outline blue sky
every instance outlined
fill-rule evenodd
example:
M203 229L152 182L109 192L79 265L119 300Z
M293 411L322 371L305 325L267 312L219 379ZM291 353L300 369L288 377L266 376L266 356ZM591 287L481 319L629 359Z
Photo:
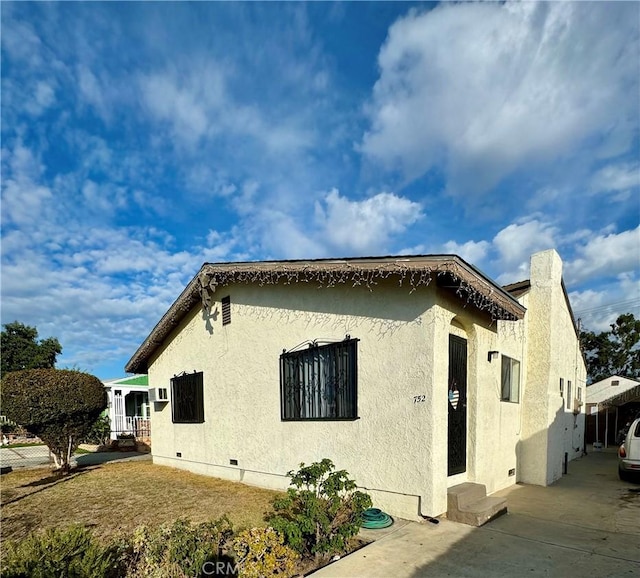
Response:
M587 327L601 331L622 312L640 313L640 86L640 3L476 3L472 4L366 3L2 3L2 324L16 320L37 326L41 337L56 336L65 348L58 365L77 367L107 379L123 375L126 362L203 262L456 252L502 284L526 278L530 253L554 247L564 260L564 276L574 309Z

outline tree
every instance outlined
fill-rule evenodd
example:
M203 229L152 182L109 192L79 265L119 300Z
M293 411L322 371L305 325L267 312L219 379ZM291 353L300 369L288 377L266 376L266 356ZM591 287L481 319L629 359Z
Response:
M29 369L35 369L54 368L57 356L62 353L62 347L56 338L52 337L37 342L38 332L35 327L27 326L17 321L3 325L4 329L1 334L1 371L3 375L8 372Z
M71 456L107 405L107 397L102 382L95 376L75 370L41 369L20 370L3 375L2 384L2 404L3 412L7 417L38 437L48 446L52 453L57 467L66 474L69 470Z
M631 378L640 378L640 320L636 320L633 314L628 313L619 316L613 325L611 323L611 330L596 334L592 332L583 332L581 336L582 346L587 362L588 374L592 382L598 381L614 375Z

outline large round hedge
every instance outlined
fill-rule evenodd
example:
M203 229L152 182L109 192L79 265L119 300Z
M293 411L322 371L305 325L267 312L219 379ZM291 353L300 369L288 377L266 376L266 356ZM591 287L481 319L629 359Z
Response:
M107 405L107 398L102 382L95 376L75 370L45 369L33 369L7 373L2 379L2 413L38 437L49 446L59 467L68 469L68 464L71 454Z

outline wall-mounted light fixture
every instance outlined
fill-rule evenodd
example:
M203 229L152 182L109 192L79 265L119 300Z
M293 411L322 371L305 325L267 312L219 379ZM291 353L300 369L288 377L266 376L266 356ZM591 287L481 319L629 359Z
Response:
M494 357L497 358L499 355L499 351L489 351L488 354L488 362L491 362Z

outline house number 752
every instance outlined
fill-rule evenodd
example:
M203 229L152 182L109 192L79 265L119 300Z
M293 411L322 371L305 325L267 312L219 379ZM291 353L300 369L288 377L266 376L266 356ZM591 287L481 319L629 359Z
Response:
M426 396L424 395L413 396L414 403L418 403L425 402L426 400Z

